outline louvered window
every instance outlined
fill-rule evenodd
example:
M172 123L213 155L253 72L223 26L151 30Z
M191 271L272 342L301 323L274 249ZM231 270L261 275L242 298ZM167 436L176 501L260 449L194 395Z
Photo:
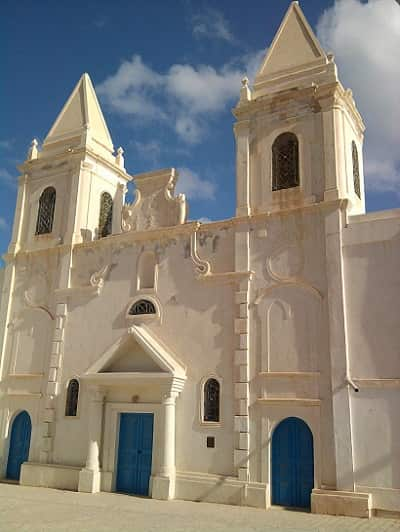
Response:
M134 303L131 308L129 312L130 315L139 315L152 314L156 314L156 310L155 306L151 301L142 299Z
M76 379L71 379L68 385L67 392L66 402L65 415L69 417L73 417L77 415L77 411L79 395L79 381Z
M353 178L354 190L358 197L361 198L360 183L359 165L358 154L356 143L352 140L352 152L353 174Z
M204 407L203 420L206 422L219 422L220 418L220 385L218 381L213 378L209 378L204 385Z
M113 202L112 198L110 194L104 191L101 196L100 206L99 225L99 229L98 233L100 238L108 236L112 233L112 222L113 206Z
M292 133L283 133L276 138L272 147L272 189L273 191L295 187L299 185L299 165L298 142L296 135Z
M38 216L37 217L36 232L35 230L36 235L51 233L52 232L54 215L56 198L56 191L54 187L47 187L42 193L39 200Z

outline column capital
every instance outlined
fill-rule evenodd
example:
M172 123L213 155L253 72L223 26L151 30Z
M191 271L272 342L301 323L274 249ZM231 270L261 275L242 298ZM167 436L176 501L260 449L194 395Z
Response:
M179 377L173 376L170 382L165 385L163 392L163 397L162 401L163 405L167 399L175 400L183 389L187 377Z

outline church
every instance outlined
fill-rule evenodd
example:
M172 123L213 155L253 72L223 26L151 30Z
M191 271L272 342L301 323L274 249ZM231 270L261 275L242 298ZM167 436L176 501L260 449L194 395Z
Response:
M364 126L350 89L342 87L333 55L323 50L296 1L291 4L252 84L244 77L234 110L236 150L236 212L233 218L205 223L189 221L186 197L174 191L179 176L173 167L131 176L124 164L123 149L115 148L88 74L82 76L40 147L34 139L20 173L13 231L2 275L0 324L0 476L23 484L92 493L104 491L142 495L160 499L181 499L268 508L272 505L310 509L314 512L368 517L400 512L400 210L366 213L362 155ZM125 199L128 182L134 182L136 197L131 204Z

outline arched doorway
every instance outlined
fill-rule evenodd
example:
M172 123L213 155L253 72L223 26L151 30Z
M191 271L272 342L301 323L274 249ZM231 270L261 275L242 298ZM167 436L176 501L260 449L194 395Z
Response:
M19 480L20 476L20 471L22 463L28 460L31 435L31 422L29 414L25 411L21 411L15 418L13 422L11 432L9 452L6 475L8 479Z
M280 422L274 431L272 439L272 504L291 507L309 507L311 494L314 484L313 436L307 424L299 418L289 417Z

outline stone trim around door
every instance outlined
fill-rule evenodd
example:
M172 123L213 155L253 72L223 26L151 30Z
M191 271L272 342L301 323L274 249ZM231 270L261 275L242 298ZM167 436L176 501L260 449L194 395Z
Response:
M124 403L111 403L106 403L104 422L104 433L102 456L101 490L111 492L115 491L116 483L118 454L119 434L119 414L124 413L150 413L154 415L153 440L153 450L152 467L149 490L149 496L153 497L153 485L155 477L160 475L162 455L161 451L163 444L163 425L162 404L156 403L144 403L140 404Z

